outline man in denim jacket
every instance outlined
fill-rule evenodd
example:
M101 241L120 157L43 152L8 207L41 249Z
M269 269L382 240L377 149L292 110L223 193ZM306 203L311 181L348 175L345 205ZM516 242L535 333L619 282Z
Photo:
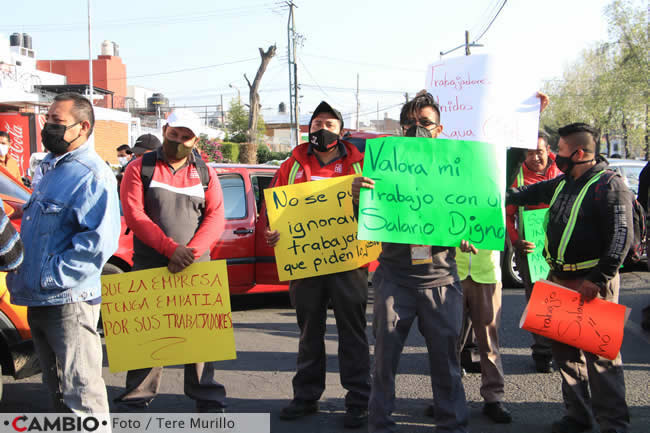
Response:
M79 94L66 93L56 97L48 112L42 134L44 146L50 151L42 163L43 176L24 208L21 231L25 252L23 264L17 272L8 274L7 283L14 304L27 306L29 323L35 347L43 372L43 380L48 387L56 412L95 413L109 413L106 389L102 376L102 348L100 338L96 330L100 312L101 294L100 274L104 265L117 248L120 229L120 219L116 180L110 169L95 152L87 141L93 130L94 115L91 103Z

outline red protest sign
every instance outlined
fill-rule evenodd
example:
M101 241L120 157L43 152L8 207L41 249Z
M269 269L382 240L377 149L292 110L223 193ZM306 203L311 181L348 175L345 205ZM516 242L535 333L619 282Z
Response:
M535 284L528 304L522 316L520 327L526 330L575 347L608 359L614 359L619 353L623 338L624 326L628 314L625 306L597 298L588 302L581 300L580 294L575 291L541 279Z

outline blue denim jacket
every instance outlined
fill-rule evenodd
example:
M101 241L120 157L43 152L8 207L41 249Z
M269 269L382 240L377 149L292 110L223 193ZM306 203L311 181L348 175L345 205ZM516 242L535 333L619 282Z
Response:
M18 305L37 306L56 305L96 299L101 296L101 282L100 277L103 266L117 249L120 232L120 218L116 179L108 166L87 143L58 158L49 153L42 162L43 166L48 168L25 205L21 226L21 235L24 246L24 261L18 271L7 275L7 283L11 296L11 302Z

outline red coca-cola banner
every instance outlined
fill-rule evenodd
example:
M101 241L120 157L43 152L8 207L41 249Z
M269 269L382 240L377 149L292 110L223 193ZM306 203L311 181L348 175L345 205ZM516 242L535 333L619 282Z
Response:
M25 113L0 113L0 129L8 133L11 137L11 143L9 151L9 156L17 161L22 175L24 175L29 166L29 160L31 152L32 131L34 130L33 120L35 114Z

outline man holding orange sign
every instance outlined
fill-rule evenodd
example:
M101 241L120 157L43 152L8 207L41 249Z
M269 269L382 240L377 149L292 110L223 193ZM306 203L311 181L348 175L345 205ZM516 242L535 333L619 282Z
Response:
M618 301L620 279L618 271L631 244L633 224L632 195L620 176L609 170L607 161L599 157L599 132L588 124L574 123L559 129L559 151L555 162L564 175L550 180L510 190L507 195L506 204L527 205L542 203L550 203L544 254L551 268L549 280L578 292L586 303L597 297L613 302ZM552 347L553 357L562 377L562 391L568 414L563 419L553 424L553 433L569 433L591 431L592 411L603 433L628 432L629 412L625 399L625 385L620 354L612 360L554 341Z

